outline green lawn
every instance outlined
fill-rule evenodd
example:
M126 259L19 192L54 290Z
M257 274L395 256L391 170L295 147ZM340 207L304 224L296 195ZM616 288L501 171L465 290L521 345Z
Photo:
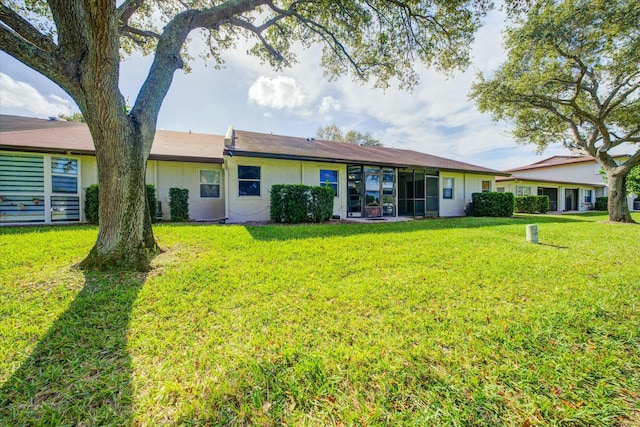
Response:
M154 268L148 275L84 273L72 267L89 251L98 231L93 227L0 228L0 425L303 425L537 426L640 426L640 225L607 224L604 214L568 216L519 216L513 219L466 218L412 221L404 223L258 227L161 224L154 231L165 252L154 259ZM538 223L541 245L525 242L525 224Z

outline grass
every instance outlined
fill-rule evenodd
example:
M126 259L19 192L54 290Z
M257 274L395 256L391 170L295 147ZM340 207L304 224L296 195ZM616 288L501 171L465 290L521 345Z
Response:
M559 426L638 426L640 418L640 225L607 224L605 215L587 214L571 216L519 216L513 219L465 218L416 221L403 223L248 227L159 224L154 231L165 252L156 258L149 275L88 273L72 268L89 250L97 234L96 227L32 228L0 228L0 425L274 425ZM525 224L538 223L541 246L525 242Z

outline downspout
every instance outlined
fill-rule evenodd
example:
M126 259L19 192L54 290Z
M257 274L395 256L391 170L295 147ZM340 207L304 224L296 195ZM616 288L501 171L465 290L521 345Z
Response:
M222 167L224 172L224 200L225 218L226 222L229 218L229 170L228 161L227 157L223 156L224 158L224 162Z
M230 195L229 190L229 158L233 156L233 152L228 150L235 149L235 132L232 125L230 125L225 133L224 142L223 158L224 182L225 195L224 199L225 213L225 222L229 220L230 211L229 204ZM225 156L225 151L227 152L227 156Z
M466 183L466 173L463 173L463 196L464 204L463 209L466 215L469 216L469 213L467 207L469 203L467 200L466 195L467 192L465 191L467 190Z
M157 161L153 161L154 169L154 183L156 190L156 198L158 195L159 186L158 183L158 163ZM157 218L157 205L155 208L155 213L151 213L151 215L156 215ZM164 213L162 211L160 216L164 217ZM156 200L159 200L159 196L158 199Z

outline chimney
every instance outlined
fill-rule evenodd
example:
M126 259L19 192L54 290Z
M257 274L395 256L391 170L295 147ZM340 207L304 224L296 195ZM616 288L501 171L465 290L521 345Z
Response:
M226 148L234 146L235 140L234 130L232 125L230 125L227 130L225 136L224 140L224 144Z

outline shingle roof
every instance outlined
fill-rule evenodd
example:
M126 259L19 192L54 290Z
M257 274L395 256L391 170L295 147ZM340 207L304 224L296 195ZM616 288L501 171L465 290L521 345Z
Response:
M15 149L19 148L39 152L64 152L69 151L76 154L94 154L95 150L89 130L86 124L61 121L57 120L47 120L14 116L0 115L0 149ZM223 163L224 136L160 130L156 134L150 156L150 160L175 160Z
M527 165L515 168L507 169L506 172L514 172L535 169L539 169L558 166L562 166L570 164L589 162L595 162L595 158L591 156L553 156L546 159ZM626 157L629 155L614 155L614 158Z
M239 155L262 157L348 163L357 163L403 167L411 167L454 171L484 173L490 175L509 175L496 170L410 150L381 147L372 147L322 140L317 140L236 130L234 134L233 145L227 148L227 152ZM93 143L87 124L52 120L46 120L16 116L0 115L0 149L25 150L40 152L64 152L69 151L76 154L95 154ZM174 160L223 163L224 136L214 135L158 130L156 134L150 157L153 160Z
M415 151L383 147L362 146L331 141L301 138L236 130L234 132L233 145L226 149L236 155L253 156L310 160L347 163L359 163L403 167L432 168L442 170L485 173L491 175L506 175L502 172L483 167Z

